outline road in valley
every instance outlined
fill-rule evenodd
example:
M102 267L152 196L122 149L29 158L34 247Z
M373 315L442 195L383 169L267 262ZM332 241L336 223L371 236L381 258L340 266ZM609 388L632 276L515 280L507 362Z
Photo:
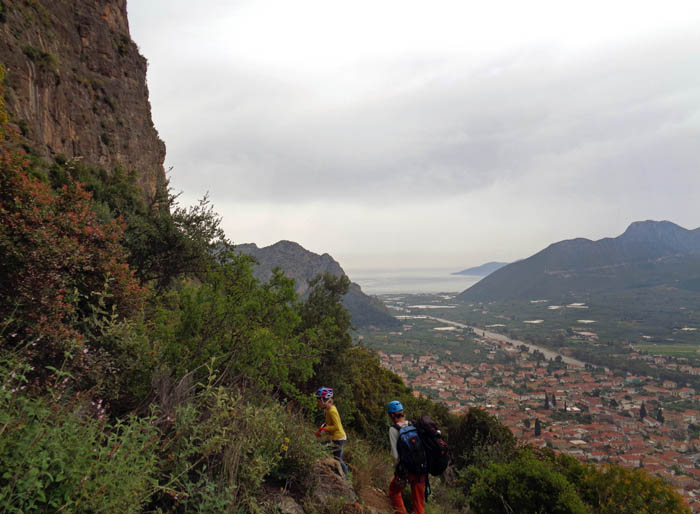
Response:
M513 339L501 334L445 319L431 316L426 316L427 318L456 327L469 329L473 330L476 335L495 340L509 343L515 347L524 345L528 347L530 351L539 351L548 359L555 359L558 355L567 364L578 367L584 367L585 363L579 360L561 354L546 348L535 345L531 343Z

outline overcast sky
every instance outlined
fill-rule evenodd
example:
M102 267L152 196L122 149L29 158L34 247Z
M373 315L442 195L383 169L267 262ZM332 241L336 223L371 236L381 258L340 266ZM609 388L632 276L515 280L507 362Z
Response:
M229 237L236 243L255 242L261 247L288 238L317 253L329 252L348 270L365 267L453 267L457 270L493 260L510 261L531 255L554 241L576 237L598 238L620 235L631 221L667 219L688 228L700 227L700 2L667 0L543 1L277 0L128 0L131 34L149 63L148 79L154 122L167 147L166 167L172 167L171 182L188 205L208 191Z

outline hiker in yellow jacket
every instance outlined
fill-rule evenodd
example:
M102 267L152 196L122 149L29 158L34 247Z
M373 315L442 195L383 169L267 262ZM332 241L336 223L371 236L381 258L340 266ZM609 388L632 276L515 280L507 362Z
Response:
M347 438L342 425L339 413L333 402L333 389L324 387L320 387L316 393L318 407L325 410L325 422L314 434L318 437L325 431L329 436L332 452L335 459L339 461L344 474L347 474L347 467L342 458L343 448L347 441Z

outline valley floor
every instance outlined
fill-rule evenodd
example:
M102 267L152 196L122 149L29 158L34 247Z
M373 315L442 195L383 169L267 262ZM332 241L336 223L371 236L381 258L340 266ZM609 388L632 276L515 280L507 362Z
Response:
M484 408L512 430L515 435L533 446L552 448L587 461L616 462L629 467L642 467L671 483L684 497L695 513L700 511L700 395L685 383L653 378L590 365L531 343L526 344L495 332L454 321L455 313L449 298L443 295L415 298L393 296L386 303L400 313L404 329L391 333L363 332L364 343L378 350L382 366L395 372L412 388L445 404L454 412L464 411L473 405ZM669 365L677 370L679 366L663 359L656 365ZM686 365L689 378L696 368ZM646 358L640 354L632 352L631 358ZM450 320L441 317L443 312L449 312Z

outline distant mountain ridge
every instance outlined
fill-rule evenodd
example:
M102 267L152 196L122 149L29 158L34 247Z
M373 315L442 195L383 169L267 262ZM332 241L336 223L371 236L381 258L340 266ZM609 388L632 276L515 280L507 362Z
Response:
M307 250L295 242L283 240L272 245L261 248L254 243L235 245L235 252L254 257L258 262L253 269L254 276L263 282L267 282L272 275L272 271L277 267L281 268L288 277L295 279L296 283L296 292L302 297L307 294L309 289L308 282L319 274L324 273L329 273L335 276L346 275L340 264L327 253L320 255ZM401 326L399 321L391 315L385 305L378 298L365 295L357 283L351 283L350 289L343 299L343 303L350 312L353 324L358 327L374 326L384 328L397 328Z
M700 229L688 230L668 221L647 221L633 222L623 234L615 238L606 238L596 241L580 238L557 242L529 258L510 264L491 274L460 294L458 298L467 301L486 301L537 298L559 298L575 295L605 292L633 288L654 287L663 285L682 289L693 288L700 276Z
M503 267L509 263L492 261L479 266L473 267L457 272L452 273L452 275L457 275L478 276L485 277Z

